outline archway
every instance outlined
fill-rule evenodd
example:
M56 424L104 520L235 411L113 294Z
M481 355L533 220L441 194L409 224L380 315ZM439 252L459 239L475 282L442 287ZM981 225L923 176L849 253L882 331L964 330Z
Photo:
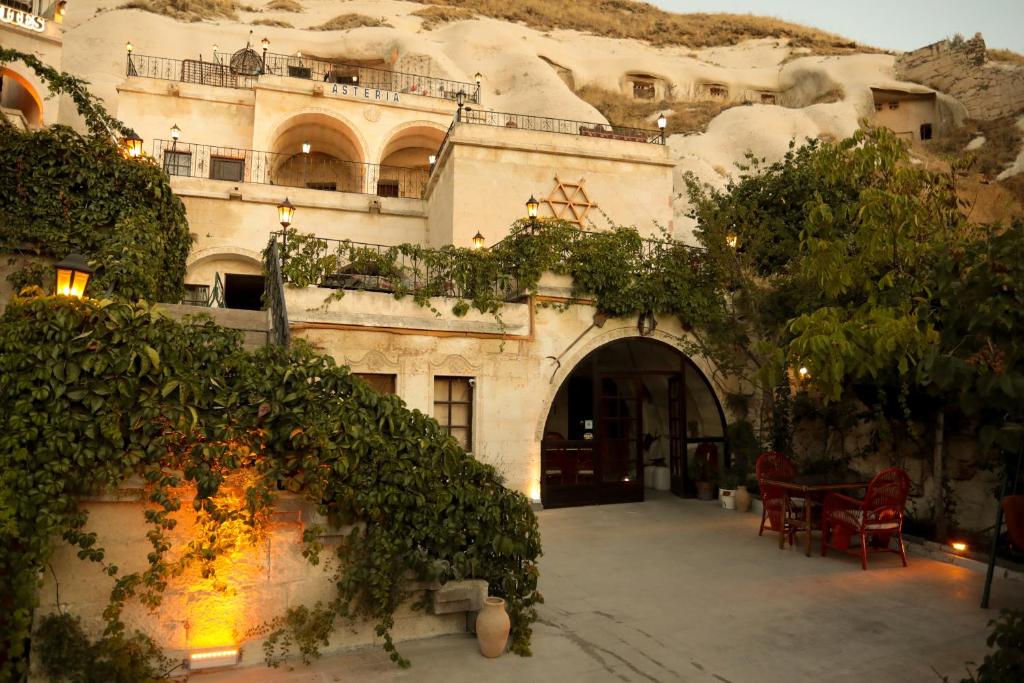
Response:
M445 129L438 125L425 122L416 122L403 126L390 136L381 153L380 165L404 168L414 168L429 170L429 157L437 153L445 134Z
M16 72L8 68L1 68L0 73L0 109L20 112L26 128L35 128L41 126L43 122L43 107L41 98L31 83L25 78ZM10 121L16 125L16 121Z
M673 346L653 339L632 337L606 343L586 355L563 380L549 411L541 444L541 498L544 508L644 500L645 487L671 489L676 495L689 496L695 494L696 469L706 463L718 468L726 462L725 421L723 410L706 377L690 359Z
M341 121L327 114L313 112L296 115L280 127L272 143L273 161L271 175L274 184L295 187L363 193L374 191L365 162L365 155L357 135Z

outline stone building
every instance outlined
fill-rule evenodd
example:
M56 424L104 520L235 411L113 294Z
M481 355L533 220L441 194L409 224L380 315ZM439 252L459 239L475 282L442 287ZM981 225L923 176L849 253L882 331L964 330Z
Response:
M62 20L65 3L59 0L4 0L0 7L0 46L33 54L46 64L61 65L63 38L60 25ZM0 67L0 114L15 126L25 130L58 122L59 97L51 99L49 90L28 66L20 62Z

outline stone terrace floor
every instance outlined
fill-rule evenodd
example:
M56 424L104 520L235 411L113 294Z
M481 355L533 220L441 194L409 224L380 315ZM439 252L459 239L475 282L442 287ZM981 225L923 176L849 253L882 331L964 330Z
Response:
M867 573L861 570L858 558L835 553L822 559L815 537L815 552L809 559L798 549L777 550L777 535L756 536L760 516L722 510L717 505L660 494L644 503L541 511L539 515L545 554L541 562L541 589L546 599L533 635L533 658L506 655L493 661L480 656L471 635L406 642L399 649L414 665L406 671L393 666L379 648L367 648L333 656L294 671L253 669L192 676L197 683L378 681L457 682L590 681L829 682L940 681L937 671L957 682L964 674L964 661L980 661L986 651L987 622L1003 607L1024 608L1024 582L995 581L991 610L978 609L984 575L969 570L913 556L904 570L895 554L871 555Z

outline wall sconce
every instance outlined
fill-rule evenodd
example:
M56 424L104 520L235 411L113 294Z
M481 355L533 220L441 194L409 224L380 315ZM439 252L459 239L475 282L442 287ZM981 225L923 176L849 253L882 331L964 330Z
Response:
M963 553L967 551L968 547L967 542L958 541L950 544L954 551L958 553Z
M485 239L483 235L482 235L478 230L472 239L472 249L477 250L482 249L485 245Z
M311 150L311 144L305 141L302 145L302 150L303 154L309 154Z
M289 227L293 219L295 211L295 208L287 198L277 206L280 223L285 230Z
M436 155L432 154L428 156L428 160L429 164L432 167L436 162Z
M232 666L237 665L240 659L240 651L236 648L225 648L216 650L200 651L189 653L189 670L200 670Z
M738 236L734 233L729 232L726 237L726 242L729 247L735 250L738 246Z
M532 194L529 199L526 203L528 213L528 217L532 219L536 219L538 213L539 205L538 201Z
M56 281L55 293L59 295L82 298L89 280L94 271L82 255L75 253L70 253L60 262L55 265Z
M139 158L142 154L142 148L143 140L133 131L129 131L129 134L124 138L124 142L129 158Z

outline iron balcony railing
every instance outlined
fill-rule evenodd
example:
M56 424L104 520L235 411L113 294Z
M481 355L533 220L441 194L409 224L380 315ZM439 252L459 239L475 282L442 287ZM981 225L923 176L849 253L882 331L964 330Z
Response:
M662 144L664 140L661 130L644 129L581 121L503 112L485 111L465 107L457 115L456 123L463 123L535 131L653 144Z
M488 276L475 271L451 251L444 249L426 249L412 245L393 246L299 235L285 231L272 232L272 244L279 244L283 282L290 282L289 259L294 254L301 254L303 262L315 261L327 264L327 274L318 285L330 288L472 299L480 291L492 291L503 301L515 301L523 296L518 280L512 275Z
M428 177L428 170L346 161L313 154L286 154L227 147L222 147L158 139L153 142L153 156L169 175L205 178L235 182L243 182L402 198L422 199Z
M301 79L356 86L373 90L383 90L451 100L456 102L459 91L465 94L465 102L480 103L480 88L479 84L365 66L335 63L302 56L267 53L265 58L264 73ZM229 55L215 52L215 59L224 63Z
M138 54L129 52L126 61L126 74L130 77L140 77L197 84L236 88L252 88L258 77L233 72L229 65L198 59L188 59L182 60Z

